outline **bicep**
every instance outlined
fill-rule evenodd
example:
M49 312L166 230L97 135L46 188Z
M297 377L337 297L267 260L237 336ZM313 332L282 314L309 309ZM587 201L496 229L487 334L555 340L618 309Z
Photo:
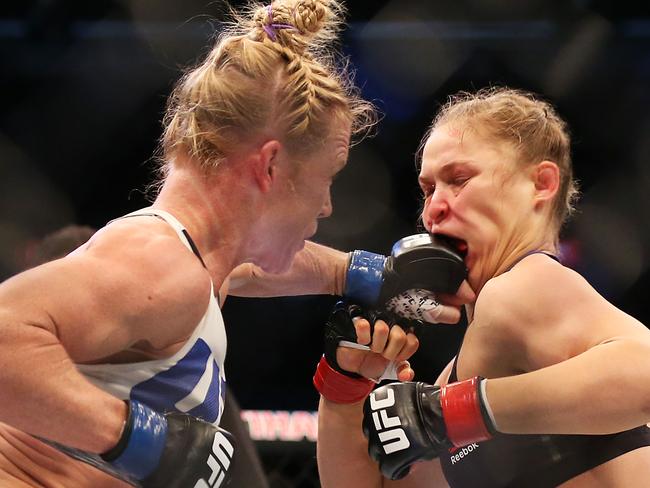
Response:
M23 327L34 327L47 331L61 343L74 360L88 355L101 357L105 352L118 350L132 341L127 329L118 326L123 322L123 310L120 306L120 282L124 280L116 266L108 266L100 260L76 256L51 262L17 275L3 285L0 297L3 307L5 320Z

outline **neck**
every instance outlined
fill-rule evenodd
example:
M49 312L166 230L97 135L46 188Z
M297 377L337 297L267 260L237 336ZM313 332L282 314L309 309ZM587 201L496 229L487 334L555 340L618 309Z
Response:
M501 262L495 274L497 276L507 271L526 255L533 252L542 251L553 254L556 252L553 240L535 240L530 242L521 242L518 246L514 247L507 257Z
M215 287L219 287L231 271L242 262L239 252L242 243L246 241L245 229L240 222L246 222L246 206L240 203L246 200L239 185L232 185L227 171L220 171L218 175L207 176L187 165L182 167L172 167L159 194L152 206L169 212L181 222L194 241L212 277Z
M477 296L483 287L489 280L506 272L524 256L528 253L535 251L543 251L555 254L557 250L557 240L556 233L540 222L540 225L528 224L529 232L523 235L514 231L507 237L503 236L494 243L494 247L487 251L485 258L479 267L480 275L474 277L471 283Z

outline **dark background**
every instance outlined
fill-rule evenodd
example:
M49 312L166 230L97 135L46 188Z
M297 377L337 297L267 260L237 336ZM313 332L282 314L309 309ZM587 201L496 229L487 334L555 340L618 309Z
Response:
M437 107L453 92L503 84L535 91L554 103L569 123L573 132L575 169L584 193L577 218L567 227L563 243L567 263L582 272L603 295L645 323L650 324L648 298L650 237L647 223L650 212L650 17L646 9L612 1L501 1L491 0L417 1L349 1L349 28L344 32L341 48L357 69L357 82L384 114L376 136L353 148L349 164L333 188L335 215L321 225L315 240L346 250L360 248L386 253L397 238L416 232L420 195L416 184L415 151ZM114 217L147 205L146 194L165 99L182 69L203 55L226 10L220 1L95 0L89 1L46 0L2 3L0 22L0 67L0 280L19 270L34 241L71 222L98 227ZM224 310L229 333L228 378L243 407L260 409L316 409L317 397L310 380L321 351L321 329L334 297L303 297L258 300L230 298ZM433 378L455 352L464 329L462 325L428 330L415 363L422 377Z

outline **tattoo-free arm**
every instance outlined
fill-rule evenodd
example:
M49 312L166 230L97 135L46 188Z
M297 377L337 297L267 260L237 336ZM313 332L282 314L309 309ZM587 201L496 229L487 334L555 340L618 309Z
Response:
M266 273L258 267L249 263L242 264L233 270L229 277L229 287L228 294L235 296L250 297L264 297L320 294L341 295L343 292L349 254L306 240L304 249L297 254L290 269L286 273L276 274Z

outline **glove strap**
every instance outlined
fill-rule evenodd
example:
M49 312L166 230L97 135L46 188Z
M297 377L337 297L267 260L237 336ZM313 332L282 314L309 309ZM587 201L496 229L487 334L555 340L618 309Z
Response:
M347 404L356 403L366 398L376 385L374 381L362 377L358 378L353 378L345 375L333 369L328 363L323 355L317 366L313 381L314 386L321 395L328 400L336 403Z
M100 457L117 469L139 480L146 478L158 467L166 441L167 431L167 422L164 416L135 400L128 401L129 409L127 420L122 436L115 447Z
M387 258L383 255L360 250L351 251L348 267L344 292L344 296L349 300L365 305L377 303L379 298L383 281L383 272Z
M496 431L490 419L485 400L481 394L480 387L485 378L476 377L463 381L450 383L441 388L440 402L448 438L456 446L462 446L490 439Z

